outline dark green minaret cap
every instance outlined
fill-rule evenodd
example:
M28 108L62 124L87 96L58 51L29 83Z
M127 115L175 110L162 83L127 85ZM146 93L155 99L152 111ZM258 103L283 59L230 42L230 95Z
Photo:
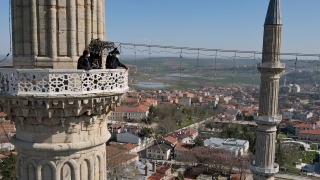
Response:
M270 0L268 10L265 21L265 24L263 25L282 25L282 18L281 11L280 0Z

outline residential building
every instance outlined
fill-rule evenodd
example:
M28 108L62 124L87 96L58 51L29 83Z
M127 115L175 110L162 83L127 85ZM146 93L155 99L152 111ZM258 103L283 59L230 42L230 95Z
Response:
M192 149L193 145L194 144L188 144L180 142L179 143L178 142L174 148L174 158L176 158L182 155L186 152L188 152Z
M170 159L170 155L172 150L172 147L166 144L158 144L151 146L147 148L146 149L146 157L148 158L157 159L168 160Z
M178 100L178 104L181 105L186 106L190 106L191 104L191 98L186 96L188 95L186 94L184 94L182 98L181 96Z
M228 150L230 153L236 156L241 156L247 154L249 147L249 143L247 140L243 140L235 139L231 138L226 140L219 138L209 138L211 139L206 139L204 142L204 146L212 148L220 148Z
M138 105L140 106L132 107L116 107L114 111L110 113L109 120L118 120L129 119L140 120L145 119L148 115L149 111L149 107L148 107L144 105Z
M316 129L320 129L320 126L314 124L302 123L298 121L294 122L290 122L287 124L287 128L289 132L295 134L293 135L298 135L299 133L299 131L304 130Z
M117 134L116 135L117 142L128 143L136 144L137 145L141 145L142 139L143 138L138 136L140 135L133 134L129 132L125 132Z
M193 129L189 128L190 129L184 129L174 132L167 134L166 137L169 136L176 138L178 141L179 142L188 143L192 143L194 139L198 136L198 131L197 131Z
M298 139L300 140L315 141L320 142L320 129L310 129L306 130L300 130L298 135Z
M157 139L157 143L163 143L173 147L178 143L178 139L171 136L164 136L166 137L161 137Z
M156 168L156 172L152 174L152 175L145 179L148 180L174 180L175 178L175 174L174 176L173 171L171 167L162 165L163 166L160 166Z

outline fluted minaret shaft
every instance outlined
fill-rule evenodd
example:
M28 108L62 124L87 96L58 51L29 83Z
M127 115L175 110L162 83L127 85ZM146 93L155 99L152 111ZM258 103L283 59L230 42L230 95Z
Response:
M275 63L279 63L280 61L280 54L282 27L282 25L265 25L264 28L264 32L263 51L262 58L263 62Z
M104 10L105 0L19 0L11 0L12 13L13 53L13 62L14 68L25 69L43 68L62 69L75 69L78 58L89 44L92 38L98 38L105 40L105 22Z
M279 166L274 162L275 158L276 135L277 125L282 118L278 114L278 101L279 83L280 75L284 68L284 65L280 61L281 44L282 24L280 0L270 0L268 11L264 27L263 53L262 54L262 63L258 64L258 69L261 74L259 115L255 117L258 126L257 128L256 151L256 158L254 163L250 167L254 175L254 180L274 180L274 174L278 172Z

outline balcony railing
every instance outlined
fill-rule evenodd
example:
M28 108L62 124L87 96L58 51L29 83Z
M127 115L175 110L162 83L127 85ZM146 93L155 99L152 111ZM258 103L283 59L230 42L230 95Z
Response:
M250 170L257 173L272 175L278 173L279 171L279 165L275 163L274 166L274 168L260 168L255 166L251 164L250 165Z
M257 67L260 68L277 68L284 69L285 68L285 64L283 63L257 63Z
M254 115L254 120L258 121L271 122L280 122L282 118L282 116L277 114L278 115L274 115L273 117L261 115Z
M64 94L71 95L75 95L99 93L125 93L128 89L128 72L123 69L103 69L86 71L84 70L44 69L43 70L31 69L0 69L0 94L21 95L35 95L39 96L56 95L60 95Z

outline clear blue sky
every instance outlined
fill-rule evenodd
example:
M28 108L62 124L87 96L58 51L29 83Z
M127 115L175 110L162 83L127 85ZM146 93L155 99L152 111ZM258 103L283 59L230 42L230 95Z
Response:
M106 28L107 40L111 41L136 43L155 44L177 46L183 46L209 48L249 50L261 51L264 19L267 11L269 0L106 0ZM283 30L282 52L320 53L320 0L282 0ZM0 54L5 54L9 51L8 17L8 12L9 0L2 0L2 6L0 6L1 25Z

